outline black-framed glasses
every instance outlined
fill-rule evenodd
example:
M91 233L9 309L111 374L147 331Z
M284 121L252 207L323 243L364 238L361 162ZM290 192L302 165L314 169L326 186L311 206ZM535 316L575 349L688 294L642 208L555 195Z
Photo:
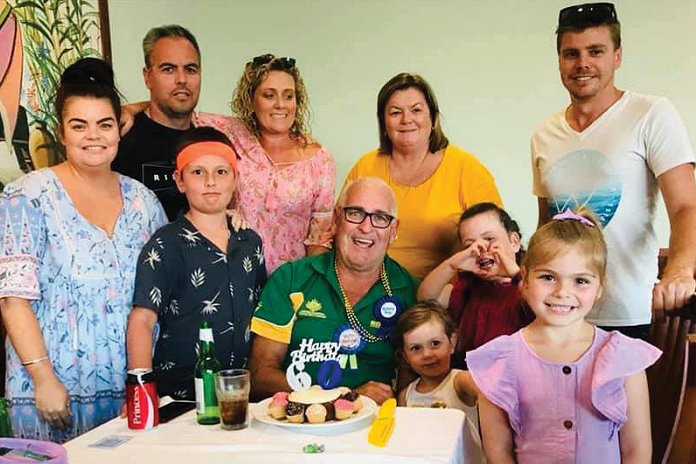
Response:
M270 69L279 70L290 70L295 67L296 61L294 58L288 57L276 57L272 54L265 54L263 55L257 56L252 59L252 67L256 68L270 63Z
M390 226L395 217L386 213L380 212L374 212L370 213L359 207L347 206L342 208L345 218L349 223L358 224L362 224L367 217L369 217L372 227L380 229L384 229Z
M610 3L589 3L585 4L577 5L567 7L560 10L558 24L558 28L596 26L606 24L617 24L618 20L614 4Z

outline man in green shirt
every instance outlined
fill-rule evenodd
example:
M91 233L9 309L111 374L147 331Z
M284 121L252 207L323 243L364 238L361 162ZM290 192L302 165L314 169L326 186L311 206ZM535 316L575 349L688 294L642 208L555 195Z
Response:
M339 198L334 214L337 226L334 251L284 264L272 274L263 291L251 325L251 330L256 334L249 363L252 375L252 396L259 400L280 391L304 389L317 384L329 389L341 385L352 388L380 403L393 395L391 384L395 376L394 352L388 338L401 311L413 303L418 283L406 270L386 255L388 244L395 239L398 224L395 197L387 184L377 178L361 178L347 185Z

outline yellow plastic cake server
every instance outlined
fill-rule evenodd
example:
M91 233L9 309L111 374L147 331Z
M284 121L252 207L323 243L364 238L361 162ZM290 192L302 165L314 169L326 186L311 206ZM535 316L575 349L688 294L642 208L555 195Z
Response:
M394 429L395 419L394 415L397 404L395 398L390 398L383 403L379 409L368 433L368 442L373 445L380 447L384 447L388 442Z

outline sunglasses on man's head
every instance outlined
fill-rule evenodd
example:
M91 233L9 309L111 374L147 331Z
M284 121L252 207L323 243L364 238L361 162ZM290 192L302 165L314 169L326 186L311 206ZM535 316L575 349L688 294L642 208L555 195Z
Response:
M286 57L276 57L271 54L265 54L253 58L252 63L252 67L256 68L270 63L270 69L279 70L289 70L295 67L296 61L294 58Z
M575 27L596 26L606 24L614 24L618 23L617 15L613 3L587 3L589 4L576 5L564 8L560 10L558 24L558 28Z

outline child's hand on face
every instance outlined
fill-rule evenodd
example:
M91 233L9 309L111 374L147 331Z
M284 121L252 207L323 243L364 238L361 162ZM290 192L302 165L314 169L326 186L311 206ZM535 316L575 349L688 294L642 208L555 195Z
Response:
M449 258L449 265L456 271L466 271L478 274L479 269L478 260L481 255L486 252L488 244L484 239L478 239L472 243L465 249L455 254Z
M457 271L467 271L472 273L482 279L496 281L502 283L509 283L512 279L519 271L519 267L516 262L515 256L510 250L506 249L497 242L489 242L483 239L478 239L472 243L464 250L452 256L449 261L450 266Z
M518 274L520 269L518 264L517 264L515 255L501 246L499 243L495 243L490 246L489 251L493 256L497 265L496 267L497 271L495 276L489 276L498 281L507 283L511 281L514 276Z

